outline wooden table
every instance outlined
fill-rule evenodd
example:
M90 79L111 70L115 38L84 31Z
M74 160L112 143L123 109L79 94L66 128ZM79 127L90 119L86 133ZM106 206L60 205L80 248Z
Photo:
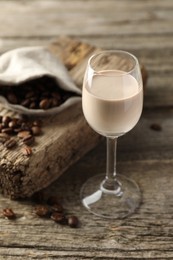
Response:
M92 215L85 210L81 204L79 196L80 187L88 177L105 170L105 141L101 142L96 148L74 165L50 187L45 192L63 196L64 206L69 213L77 215L80 220L80 227L76 229L58 225L52 221L38 218L33 213L34 204L30 201L12 201L2 196L0 198L1 208L12 207L17 214L17 218L14 222L0 216L0 259L76 259L173 259L173 150L173 82L172 77L173 55L173 0L167 0L121 0L94 0L90 1L74 0L58 0L10 1L0 0L0 53L16 47L38 45L48 45L60 35L72 36L96 46L109 49L123 49L134 53L146 67L149 73L149 78L145 94L144 109L141 119L138 124L130 133L119 139L118 148L118 171L123 175L133 178L140 186L143 196L142 204L138 211L130 217L123 220L106 220ZM161 131L151 129L152 123L161 126Z

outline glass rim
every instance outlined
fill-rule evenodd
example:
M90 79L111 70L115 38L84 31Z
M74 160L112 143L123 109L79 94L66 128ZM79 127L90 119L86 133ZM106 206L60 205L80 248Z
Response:
M90 58L88 60L88 64L93 71L97 74L99 73L101 76L102 74L100 70L99 71L93 68L92 64L91 63L92 59L102 54L107 53L119 53L124 54L130 57L134 60L134 63L133 68L128 71L122 71L121 77L123 75L127 75L132 73L139 64L138 58L133 54L127 51L121 50L104 50L97 52L90 56ZM108 74L107 76L109 76Z

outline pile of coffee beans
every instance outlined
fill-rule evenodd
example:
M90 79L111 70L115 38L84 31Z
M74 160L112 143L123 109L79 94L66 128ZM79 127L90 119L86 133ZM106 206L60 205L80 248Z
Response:
M32 149L33 148L29 147L35 143L35 136L39 136L42 132L41 125L42 124L40 120L36 120L32 121L26 118L19 118L8 116L0 116L0 143L2 143L7 149L11 149L15 147L18 143L22 144L22 150L21 150L24 155L31 155L32 153Z
M69 98L78 95L73 92L67 91L66 91L60 88L58 84L55 80L56 79L46 76L39 78L28 81L17 85L11 86L6 86L0 85L0 95L5 97L8 101L9 103L13 104L17 104L25 107L29 109L41 109L46 110L51 108L60 106L63 103Z
M47 203L37 205L34 209L34 213L39 217L44 218L48 218L59 224L64 225L68 225L69 227L76 228L79 226L79 221L77 217L78 216L72 215L68 216L65 212L65 211L62 205L56 197L52 196L48 198Z

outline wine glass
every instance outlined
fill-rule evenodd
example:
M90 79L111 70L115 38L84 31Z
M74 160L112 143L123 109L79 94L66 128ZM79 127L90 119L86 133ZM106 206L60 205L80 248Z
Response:
M137 58L133 55L127 52L118 50L116 51L104 51L95 54L89 58L83 82L82 99L82 106L84 115L88 123L94 131L107 138L107 160L106 173L93 176L84 184L81 190L81 197L83 205L91 212L96 215L108 218L124 218L131 214L139 207L141 200L141 193L137 184L132 180L120 175L116 175L116 156L117 138L123 135L132 129L137 123L142 113L143 101L143 87L140 67Z

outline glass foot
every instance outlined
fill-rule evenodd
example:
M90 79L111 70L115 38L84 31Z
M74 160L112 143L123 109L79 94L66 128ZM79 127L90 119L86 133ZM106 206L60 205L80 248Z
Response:
M141 193L139 188L137 184L133 181L123 176L117 175L117 179L119 186L114 190L108 190L103 187L104 180L106 175L101 174L92 177L84 184L81 190L81 199L84 206L92 213L98 216L106 218L119 219L125 218L133 213L139 207L141 200Z

